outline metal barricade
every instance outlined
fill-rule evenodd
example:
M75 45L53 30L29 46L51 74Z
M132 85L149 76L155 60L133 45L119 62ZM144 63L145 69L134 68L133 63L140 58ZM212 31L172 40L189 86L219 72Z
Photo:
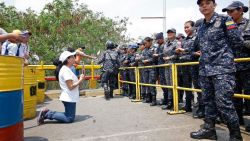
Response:
M172 114L171 115L183 113L186 111L182 110L179 110L178 91L178 90L182 90L196 92L202 92L201 89L197 89L191 88L182 87L178 86L178 66L186 66L197 65L200 63L198 62L188 62L184 63L167 64L161 65L148 66L138 67L128 67L120 68L120 70L131 69L135 69L136 75L135 74L136 80L136 84L135 82L123 81L118 77L119 91L121 94L120 83L125 83L132 84L136 85L136 97L135 101L141 101L140 97L140 86L149 86L165 88L172 89L173 91L173 111L168 112L168 114ZM141 83L140 80L140 75L139 71L140 69L151 68L158 68L160 67L171 67L172 71L172 86L161 85L153 84L149 84ZM241 98L250 99L250 95L240 94L234 94L234 97L239 98ZM234 62L243 62L250 61L250 58L239 58L234 60L236 61ZM120 74L119 75L120 77Z

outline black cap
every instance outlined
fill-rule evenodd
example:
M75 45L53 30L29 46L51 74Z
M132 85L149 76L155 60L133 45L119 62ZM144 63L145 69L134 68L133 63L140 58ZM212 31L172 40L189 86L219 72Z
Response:
M128 48L133 49L138 49L140 47L136 44L132 44L128 46Z
M156 40L160 39L164 39L163 33L161 32L159 33L157 33L155 37Z
M197 0L197 4L199 5L200 4L202 0ZM215 0L209 0L212 1L214 4L215 2Z
M233 10L238 8L242 8L243 10L243 12L247 12L248 11L248 7L244 6L244 4L242 2L238 1L233 1L232 3L225 8L222 9L222 12L226 12L230 10Z
M167 33L172 32L172 33L176 33L176 29L172 28L170 29L169 30L168 28Z
M144 40L140 40L142 41L137 42L137 46L138 45L141 46L139 45L144 45Z

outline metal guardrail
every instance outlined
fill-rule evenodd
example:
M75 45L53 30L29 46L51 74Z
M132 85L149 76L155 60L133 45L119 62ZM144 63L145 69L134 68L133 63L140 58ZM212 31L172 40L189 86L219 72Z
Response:
M136 82L134 82L124 81L120 80L120 74L119 72L118 81L119 91L121 94L121 90L120 83L125 83L132 84L136 85L136 99L133 101L141 101L140 97L140 86L149 86L165 88L172 89L173 91L173 111L167 112L170 114L178 114L186 112L182 110L179 110L178 94L178 90L182 90L196 92L202 92L201 89L199 89L180 87L178 85L178 66L186 66L197 65L200 63L198 62L187 62L185 63L176 63L172 64L156 65L152 66L134 67L128 67L120 68L120 70L131 69L135 69L135 72ZM140 75L139 71L140 69L151 68L158 68L161 67L171 67L172 71L172 86L160 85L154 84L150 84L140 83ZM234 94L234 97L239 98L241 98L250 99L250 95L240 94ZM234 62L250 62L250 58L238 58L234 60L236 61Z
M92 61L90 65L84 65L84 69L90 70L91 72L91 76L86 76L86 77L89 81L89 88L96 88L97 83L96 80L99 79L100 76L98 75L99 76L95 76L95 70L99 69L102 67L99 65L95 65L93 61ZM44 70L55 70L56 68L56 66L52 65L44 65L42 61L41 64L42 65L28 65L31 66L36 67L36 69L42 70L46 71ZM53 81L56 79L52 77L48 77L47 81L48 80L49 81ZM79 65L75 68L78 70L83 68L83 66L81 65Z

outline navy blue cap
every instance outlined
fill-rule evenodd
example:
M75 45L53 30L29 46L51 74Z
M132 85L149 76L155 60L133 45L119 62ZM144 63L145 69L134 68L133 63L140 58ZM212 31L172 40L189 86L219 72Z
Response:
M243 12L247 12L248 11L248 7L244 6L244 4L242 2L238 1L233 1L232 3L225 8L222 9L222 12L226 12L230 10L233 10L238 8L242 8L243 10Z
M199 5L200 4L202 0L197 0L197 4ZM214 4L215 2L215 0L209 0L212 1Z
M160 39L164 39L163 33L161 32L159 33L157 33L155 37L156 40Z
M136 44L132 44L127 47L131 49L136 49L140 47Z
M172 28L170 29L169 30L168 28L167 33L171 32L176 33L176 29Z

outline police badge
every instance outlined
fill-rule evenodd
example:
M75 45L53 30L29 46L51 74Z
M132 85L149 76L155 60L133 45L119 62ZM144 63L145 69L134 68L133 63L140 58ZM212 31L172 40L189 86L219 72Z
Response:
M219 28L221 24L221 20L219 19L218 18L214 25L214 27L218 28L218 26Z

